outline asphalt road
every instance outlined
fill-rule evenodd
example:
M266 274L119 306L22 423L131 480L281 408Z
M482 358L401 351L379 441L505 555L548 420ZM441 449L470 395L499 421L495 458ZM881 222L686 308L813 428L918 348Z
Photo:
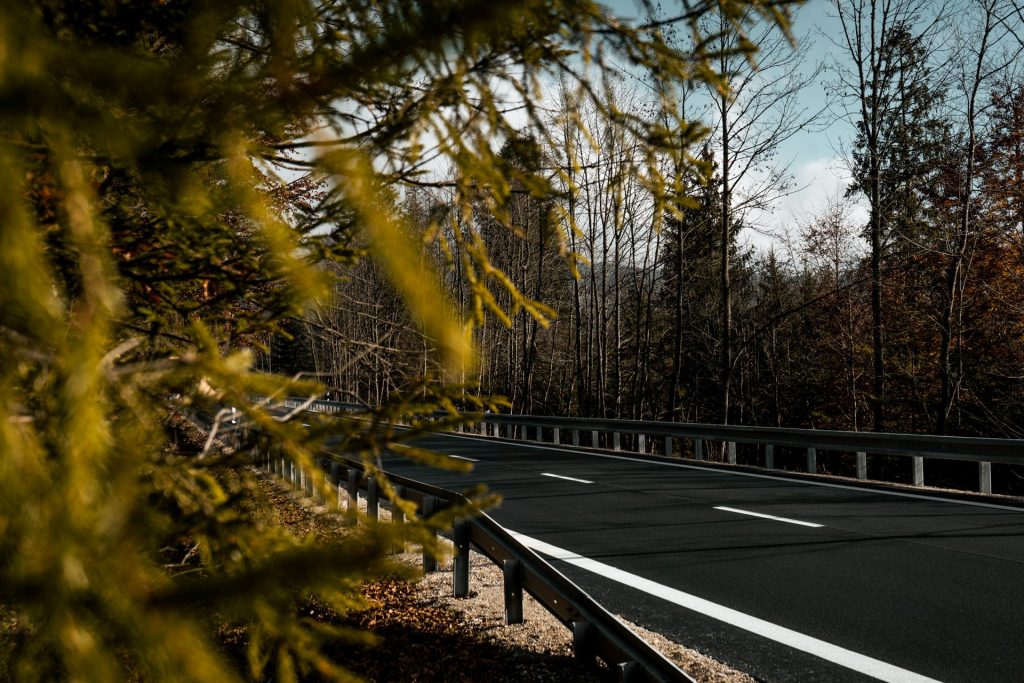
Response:
M385 457L388 471L458 491L480 482L503 496L503 503L491 514L614 612L767 681L861 680L1024 681L1024 510L978 505L916 494L904 495L588 453L454 435L434 435L416 444L475 461L472 474L455 474L417 465L397 456Z

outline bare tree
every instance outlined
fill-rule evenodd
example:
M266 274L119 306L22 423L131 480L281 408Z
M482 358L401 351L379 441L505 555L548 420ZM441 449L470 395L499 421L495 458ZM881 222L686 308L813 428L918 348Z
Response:
M957 386L962 378L961 346L963 295L970 268L971 256L978 239L975 208L980 188L977 164L983 128L992 103L983 97L985 88L1015 62L1021 53L1021 43L1015 39L1020 27L1015 2L1006 0L969 0L958 14L961 18L954 30L958 60L952 96L953 111L951 118L958 129L955 133L961 141L956 157L957 207L955 227L947 232L941 246L945 257L943 302L939 325L940 330L939 363L940 396L936 416L936 431L944 435L958 394Z
M741 36L721 17L716 19L714 48L718 53L718 70L728 78L730 91L712 91L712 145L719 164L720 203L720 299L721 313L719 369L720 373L720 420L729 423L730 390L734 365L731 256L737 234L753 210L766 208L791 190L787 163L777 162L778 149L783 143L818 119L822 112L809 109L801 103L800 93L818 77L821 68L804 69L810 38L803 38L797 48L771 25L756 25L752 35ZM744 40L752 40L758 47L756 62L740 51Z

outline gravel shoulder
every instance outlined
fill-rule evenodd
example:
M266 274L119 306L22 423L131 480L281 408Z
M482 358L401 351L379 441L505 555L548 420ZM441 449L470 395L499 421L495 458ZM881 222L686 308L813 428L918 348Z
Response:
M353 672L372 681L544 681L573 683L601 678L600 671L582 669L573 661L571 632L529 595L524 596L524 624L505 625L502 571L479 553L471 552L470 595L465 598L452 597L452 562L441 562L438 570L413 581L381 581L366 585L364 592L376 606L345 618L353 626L370 630L381 639L377 646L345 654L344 663ZM260 487L273 506L280 522L301 533L332 535L343 531L339 518L295 495L281 483L260 472ZM623 619L622 621L697 680L705 682L749 683L756 679ZM418 568L421 564L421 554L407 551L397 559ZM381 509L381 520L388 520L388 510Z

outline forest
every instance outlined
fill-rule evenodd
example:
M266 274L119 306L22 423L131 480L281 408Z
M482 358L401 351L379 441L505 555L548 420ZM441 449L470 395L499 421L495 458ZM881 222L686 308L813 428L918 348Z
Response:
M1020 7L996 0L947 4L908 0L884 4L858 0L829 7L838 35L817 35L794 20L795 45L766 26L749 34L758 49L756 64L734 51L740 35L716 25L717 68L731 78L731 95L690 86L673 93L673 105L702 128L692 164L662 153L653 166L686 195L671 207L662 205L648 188L650 155L640 135L608 122L588 103L550 83L542 121L503 140L501 162L547 187L519 183L511 189L509 225L445 169L410 181L394 200L460 317L473 314L465 270L469 253L482 249L518 292L543 305L540 316L504 291L495 295L508 317L490 312L475 332L480 389L509 398L514 412L799 427L1019 437L1024 433L1024 77L1021 67ZM372 261L346 268L331 299L301 319L260 363L275 370L316 370L338 397L375 404L432 371L433 339L424 335ZM845 190L787 225L783 235L756 246L746 236L759 231L758 216L795 188L780 148L807 127L845 124L850 132L843 156L849 176ZM645 81L622 69L602 82L603 96L614 110L656 118L662 112ZM816 87L829 91L827 107L808 104ZM810 53L815 40L828 48Z
M727 97L730 85L714 64L712 18L737 36L762 25L786 36L793 1L757 0L673 3L669 16L645 0L617 9L589 0L500 3L483 0L14 0L0 7L0 365L0 681L112 681L355 680L346 655L376 641L367 628L342 620L372 606L363 590L369 581L407 577L415 571L392 553L400 540L436 559L447 554L436 533L496 499L480 488L462 502L432 512L401 497L378 466L381 453L427 431L458 425L462 416L398 431L398 420L444 408L498 409L500 401L479 395L475 344L507 322L531 329L538 349L528 375L536 380L546 368L539 354L557 311L539 299L575 259L549 235L558 190L542 167L551 147L518 140L518 130L546 127L544 84L558 81L596 127L639 147L646 202L675 216L685 196L660 169L665 158L697 172L704 167L692 152L703 130L671 106L675 87L713 88ZM327 534L311 533L319 522L285 523L280 510L302 506L253 465L270 457L296 471L324 505L309 518L321 521L342 510L338 492L316 460L331 446L360 459L404 523L362 523ZM285 407L281 399L341 390L335 377L317 373L312 347L280 364L281 349L309 324L346 335L328 363L364 372L378 361L392 363L377 395L351 384L376 404L365 420L321 420ZM604 92L621 64L648 79L658 115L615 107ZM496 242L523 234L508 244L537 252L541 271L516 271ZM421 448L404 448L410 459L452 469L465 465ZM751 58L757 48L745 39L722 56ZM669 30L686 34L699 49L688 51L668 39ZM427 167L451 170L436 184L423 174ZM581 122L564 121L571 139ZM334 321L339 305L353 320ZM465 233L440 230L463 221Z
M497 501L481 487L441 511L405 501L381 468L381 455L396 449L415 462L465 472L467 463L407 443L426 432L457 427L485 411L1019 437L1024 429L1024 112L1021 5L1013 0L698 0L610 2L591 0L13 0L0 2L0 435L0 681L115 681L354 680L344 655L375 640L340 619L369 607L366 582L414 573L392 554L400 541L442 558L438 532ZM367 520L325 536L281 521L282 486L253 466L269 459L301 474L319 520L342 511L339 490L316 461L331 449L359 458L402 523ZM811 130L833 130L848 179L831 199L765 238L767 214L801 191L786 151ZM333 420L300 410L321 396L366 404L365 416ZM831 28L816 31L802 16L824 8Z

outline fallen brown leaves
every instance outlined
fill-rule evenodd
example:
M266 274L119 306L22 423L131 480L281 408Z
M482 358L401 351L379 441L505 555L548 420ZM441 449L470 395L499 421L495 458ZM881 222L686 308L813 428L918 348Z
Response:
M375 635L376 645L364 646L341 641L329 643L326 653L358 676L376 682L405 681L424 683L463 682L562 681L572 683L594 680L594 676L578 667L564 643L559 644L557 652L539 651L504 642L495 635L495 624L476 620L467 620L464 614L428 591L419 583L396 579L385 579L364 584L362 592L371 604L368 609L339 616L314 601L304 608L305 616L336 626L359 629ZM311 534L324 537L346 533L338 517L327 515L298 499L280 483L259 475L257 485L260 497L272 506L276 521L298 535ZM244 631L226 628L221 635L226 650L237 658L244 645ZM416 555L409 554L405 559L414 563Z
M459 613L429 598L424 599L415 585L409 582L385 580L368 584L363 593L376 604L373 608L350 615L341 621L345 625L368 630L380 639L375 647L351 648L336 653L350 670L373 681L413 681L426 682L459 681L583 681L592 679L577 668L571 657L546 655L504 645L489 638L486 632L467 623Z
M524 597L525 624L506 626L503 619L503 594L501 570L474 551L471 555L471 591L469 599L451 598L451 563L442 563L439 571L414 582L387 579L366 584L362 590L372 607L340 618L311 604L310 616L330 623L364 630L376 635L377 645L369 647L338 642L328 653L352 672L368 680L380 682L407 681L416 683L541 681L579 683L600 678L600 671L580 669L572 657L571 632L528 595ZM298 534L310 533L326 537L346 532L336 517L321 514L306 501L300 501L283 485L260 475L258 487L274 509L278 522ZM630 626L700 681L708 683L752 683L753 678L632 624ZM415 553L407 553L399 559L413 565L419 559Z

